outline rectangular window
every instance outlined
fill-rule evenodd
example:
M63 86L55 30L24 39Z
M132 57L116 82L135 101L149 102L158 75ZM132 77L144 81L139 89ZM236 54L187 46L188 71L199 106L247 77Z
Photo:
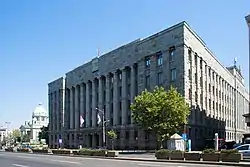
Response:
M157 75L157 81L158 85L164 84L163 83L163 73L161 72L160 71Z
M190 102L192 99L192 92L190 88L189 90L189 98Z
M163 58L161 53L158 53L157 56L157 65L160 66L163 64Z
M175 59L175 47L173 46L174 47L170 47L169 52L169 59L170 61L174 61Z
M171 81L177 80L176 79L176 69L175 68L171 70Z
M188 50L189 62L193 61L192 60L192 53L191 49Z
M146 89L149 89L150 85L150 75L146 76L146 86L145 84Z
M122 80L122 73L120 73L118 74L119 80Z
M192 79L191 69L188 70L189 76L189 80L193 80Z
M147 69L150 65L150 57L148 55L145 59L145 65Z

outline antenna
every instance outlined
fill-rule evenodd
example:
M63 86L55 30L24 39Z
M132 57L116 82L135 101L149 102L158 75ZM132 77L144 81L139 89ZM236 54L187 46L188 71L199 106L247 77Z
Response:
M237 62L237 58L235 56L234 61L234 67L236 67Z
M98 46L98 51L97 56L99 59L100 55L100 48Z

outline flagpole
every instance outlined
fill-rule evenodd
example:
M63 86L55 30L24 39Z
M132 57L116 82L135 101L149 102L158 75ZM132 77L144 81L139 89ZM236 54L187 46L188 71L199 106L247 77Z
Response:
M109 120L106 120L105 122L105 114L104 110L103 110L96 108L96 110L98 110L102 115L101 121L102 123L102 143L104 148L106 148L106 135L105 130L106 132L106 127L105 127L107 122L109 122Z

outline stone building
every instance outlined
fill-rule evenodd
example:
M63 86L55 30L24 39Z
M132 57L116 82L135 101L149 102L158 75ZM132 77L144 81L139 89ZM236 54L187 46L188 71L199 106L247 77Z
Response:
M48 126L49 119L48 114L48 113L44 108L40 102L38 105L32 113L32 121L25 121L24 125L21 125L19 129L20 129L21 135L22 138L24 135L28 135L31 143L35 143L39 142L39 138L38 137L40 131L41 133L41 128L44 126Z
M250 62L250 15L249 15L245 17L248 27L248 31L249 31L248 35L249 37L248 36L249 40L249 60ZM246 117L246 122L249 127L250 127L250 109L249 112L245 114L244 115L245 119ZM250 69L249 70L250 72ZM250 104L249 105L250 107Z
M240 140L242 136L248 129L247 128L242 115L248 111L248 93L244 85L244 80L239 69L235 66L225 68L218 60L208 48L204 42L189 26L186 22L182 22L144 39L139 39L122 46L91 61L67 73L65 77L60 78L48 84L49 94L49 110L50 124L49 128L50 132L49 139L51 147L58 147L58 140L62 138L62 146L72 148L77 147L81 144L84 147L97 147L102 145L102 128L97 125L97 108L104 111L106 120L108 120L107 129L114 129L118 135L115 145L117 149L154 149L156 146L156 140L155 135L147 133L139 129L134 125L129 108L130 104L134 102L134 97L142 92L145 88L151 90L157 85L162 86L167 89L172 85L176 87L190 105L191 107L191 114L189 118L189 122L186 129L188 136L192 141L193 150L204 147L207 139L213 139L214 133L218 132L220 138L224 138L227 140ZM85 119L83 127L80 126L80 115Z

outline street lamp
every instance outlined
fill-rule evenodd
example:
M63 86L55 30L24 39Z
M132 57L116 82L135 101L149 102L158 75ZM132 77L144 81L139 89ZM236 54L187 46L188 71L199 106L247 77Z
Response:
M103 110L96 108L94 108L102 114L102 118L101 116L102 120L101 118L102 126L102 137L103 147L106 147L106 132L105 134L106 129L105 131L106 128L105 127L107 122L108 124L109 120L105 120L105 114L104 110Z

